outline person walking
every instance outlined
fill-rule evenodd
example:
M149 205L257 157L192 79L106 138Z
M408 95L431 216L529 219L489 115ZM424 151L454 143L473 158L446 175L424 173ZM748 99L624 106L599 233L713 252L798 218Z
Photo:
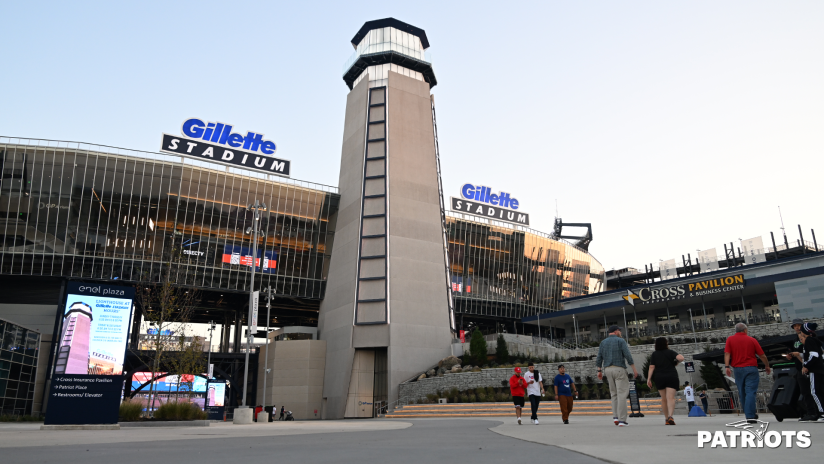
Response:
M524 378L520 367L514 367L514 375L509 380L510 387L515 407L517 424L521 426L521 415L525 402L524 396L526 391L527 384Z
M743 407L745 416L749 423L755 423L758 418L756 407L756 394L760 380L757 364L757 358L761 359L765 366L765 371L768 376L771 372L769 362L757 340L749 336L747 325L743 323L739 323L735 325L736 333L727 338L724 351L725 369L726 375L730 377L734 376L735 382L739 392L739 402Z
M280 413L279 420L282 421L284 420L285 410L285 406L282 406Z
M672 416L674 412L675 402L675 394L679 387L679 378L675 367L680 362L684 361L684 357L674 351L669 349L666 337L660 337L655 340L655 350L651 356L649 368L647 375L647 384L651 389L653 381L661 396L661 411L665 418L665 425L676 425Z
M628 426L627 419L627 399L629 392L629 381L626 369L627 363L631 366L634 376L638 376L631 353L626 342L621 336L621 329L616 324L608 328L609 336L600 343L596 362L598 379L602 381L605 375L609 385L613 416L613 421L616 426Z
M692 409L695 405L694 390L690 385L688 381L685 384L684 393L686 400L688 404L688 414Z
M533 362L528 362L528 371L524 375L524 379L527 383L526 392L529 398L531 406L531 420L534 425L539 425L539 421L537 415L538 408L542 397L545 393L543 384L543 380L539 372L535 371Z
M553 383L554 384L555 396L558 400L562 415L563 424L569 424L568 418L573 408L573 391L577 397L577 389L571 377L565 373L565 369L564 365L558 365L558 375L555 376Z
M805 422L824 422L824 362L822 358L824 351L821 341L817 339L815 331L817 323L804 323L799 329L798 337L803 345L801 353L797 352L790 353L802 363L801 375L807 378L803 395L809 398L806 402L809 406L806 407L807 411L800 421Z
M708 407L708 396L705 390L701 390L699 394L699 397L702 403L703 411L704 409L705 414L709 414Z

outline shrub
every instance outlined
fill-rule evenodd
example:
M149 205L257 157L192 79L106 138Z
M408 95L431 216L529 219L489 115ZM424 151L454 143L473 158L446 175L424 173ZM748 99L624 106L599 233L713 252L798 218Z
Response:
M137 401L125 400L120 404L119 411L119 420L125 422L136 421L140 419L142 413L143 405Z
M496 358L497 362L503 363L507 363L509 360L509 355L508 348L504 339L503 334L499 334L497 339L496 352Z
M485 402L487 401L487 397L485 393L479 393L477 396L477 401L480 402Z
M450 389L448 396L453 398L458 396L459 394L459 392L457 388L454 387Z
M39 422L43 421L43 418L29 415L0 415L0 422Z
M493 387L486 387L485 392L488 398L489 397L490 399L494 398L495 391Z
M195 404L186 402L170 402L162 405L155 411L154 416L156 419L165 420L205 420L208 415Z
M428 401L433 402L437 402L437 401L439 397L437 394L427 394L426 397Z
M474 361L475 364L482 365L487 362L487 344L479 329L476 327L471 336L470 343L470 349L471 357Z

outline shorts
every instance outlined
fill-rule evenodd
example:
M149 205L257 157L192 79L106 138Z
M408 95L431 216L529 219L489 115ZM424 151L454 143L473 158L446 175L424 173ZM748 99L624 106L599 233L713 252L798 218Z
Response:
M514 405L517 407L524 407L525 403L525 398L522 396L513 396Z
M678 390L680 386L679 383L679 378L677 374L669 374L657 375L653 374L653 380L657 389L660 391L666 388L671 388L675 390Z

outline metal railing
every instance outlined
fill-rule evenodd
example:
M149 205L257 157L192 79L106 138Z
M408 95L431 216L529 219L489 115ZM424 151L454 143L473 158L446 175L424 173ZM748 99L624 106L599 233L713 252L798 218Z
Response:
M712 390L707 392L708 408L707 414L743 414L743 407L739 400L739 395L737 389L729 391L716 391ZM756 412L763 413L769 412L767 406L770 396L770 391L764 390L758 390L756 393ZM701 399L696 395L696 405L703 406Z

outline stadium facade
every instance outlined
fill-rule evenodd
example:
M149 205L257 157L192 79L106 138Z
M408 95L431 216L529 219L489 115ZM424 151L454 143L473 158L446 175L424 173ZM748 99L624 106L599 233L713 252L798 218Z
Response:
M314 326L327 347L322 398L323 417L355 417L358 398L388 402L397 398L397 384L447 355L460 330L476 326L521 329L521 319L559 309L561 300L604 290L604 267L586 251L591 235L573 245L556 232L544 233L528 228L528 217L511 197L486 191L463 200L483 203L483 210L454 206L448 212L441 180L433 88L437 83L425 31L391 18L366 23L351 41L356 51L346 63L343 78L350 91L346 101L339 188L287 178L292 161L272 157L277 146L256 133L236 134L230 125L192 118L184 122L182 136L163 134L161 152L146 152L83 143L0 137L0 288L0 317L18 322L41 334L36 387L28 394L27 411L39 412L49 374L71 362L84 348L71 346L72 330L85 330L93 316L79 306L64 320L67 280L137 285L161 281L164 270L169 270L176 285L197 292L191 323L217 322L215 352L242 352L242 330L231 330L246 324L250 289L271 289L271 320L259 324L258 337L265 337L265 327ZM262 233L255 241L248 231L254 219L247 206L257 200L268 205L258 222ZM152 309L136 306L129 342L138 351L143 313ZM100 369L109 369L104 355L84 354L99 357ZM254 393L256 382L250 378L246 387Z

